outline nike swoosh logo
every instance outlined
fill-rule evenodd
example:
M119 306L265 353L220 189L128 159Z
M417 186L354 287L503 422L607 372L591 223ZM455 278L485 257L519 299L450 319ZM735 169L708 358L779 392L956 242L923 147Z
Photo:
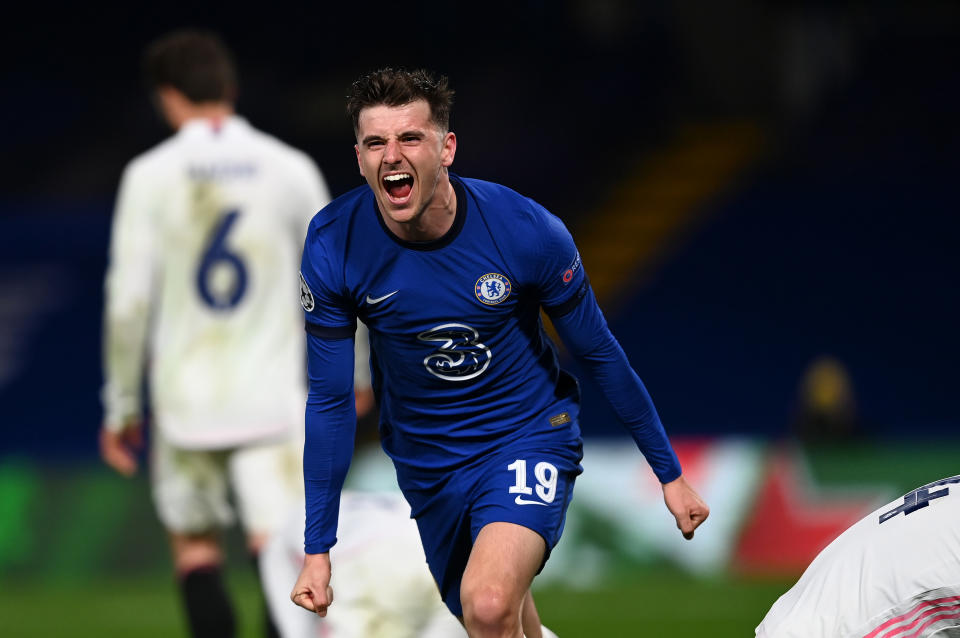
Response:
M366 298L366 303L369 305L374 305L379 303L398 293L399 289L380 297L374 298L368 294Z
M547 505L547 503L536 501L523 499L519 494L515 499L515 503L519 505L524 505L531 504L545 506Z

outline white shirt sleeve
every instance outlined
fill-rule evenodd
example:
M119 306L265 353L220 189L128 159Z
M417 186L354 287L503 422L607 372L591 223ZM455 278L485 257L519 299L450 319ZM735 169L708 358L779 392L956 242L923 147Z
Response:
M101 395L105 413L104 426L117 432L130 421L141 417L141 394L150 310L154 284L155 230L152 226L152 207L156 204L151 192L155 186L136 162L126 168L122 178L112 225L109 258L105 281L105 306L103 330L104 372L105 383Z

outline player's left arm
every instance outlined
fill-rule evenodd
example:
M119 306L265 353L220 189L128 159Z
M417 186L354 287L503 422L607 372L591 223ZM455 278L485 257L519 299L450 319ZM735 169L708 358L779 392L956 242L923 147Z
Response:
M691 538L696 527L706 519L709 509L683 477L681 467L646 388L630 364L623 350L612 334L594 296L578 252L570 234L559 219L540 209L541 221L533 260L537 265L533 274L540 292L540 299L565 345L585 370L598 384L619 418L629 431L663 486L665 503L676 519L678 527L687 538Z
M630 365L625 353L610 331L586 279L582 295L572 308L564 307L565 313L552 312L551 318L565 345L598 384L620 419L629 430L635 441L661 482L666 506L676 519L677 526L687 539L693 538L694 530L709 516L709 508L683 477L681 466L671 445L646 387Z

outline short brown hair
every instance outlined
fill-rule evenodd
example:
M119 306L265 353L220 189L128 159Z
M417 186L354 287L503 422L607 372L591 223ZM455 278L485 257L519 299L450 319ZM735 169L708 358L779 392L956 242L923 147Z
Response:
M449 122L454 93L449 87L447 76L435 76L429 71L422 69L411 71L387 67L366 74L353 83L347 102L347 113L351 117L354 130L357 134L360 111L365 108L378 105L400 106L422 99L428 103L431 113L431 120L444 132L449 131Z
M233 102L236 96L237 80L232 54L217 34L206 31L186 29L173 32L158 39L148 46L144 58L144 74L148 90L154 91L164 86L170 86L180 91L191 101L196 103L211 102Z

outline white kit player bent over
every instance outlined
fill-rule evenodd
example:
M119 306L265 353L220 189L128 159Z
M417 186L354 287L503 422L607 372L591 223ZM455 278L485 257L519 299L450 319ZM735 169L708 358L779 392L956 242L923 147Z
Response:
M925 485L878 509L845 531L816 557L793 588L779 598L756 630L757 638L944 638L960 636L960 475Z
M466 631L444 606L428 569L415 523L410 517L410 507L399 493L371 493L344 491L340 503L340 541L332 551L337 561L332 583L337 603L324 619L291 603L290 590L303 565L304 508L302 503L293 510L283 529L272 537L260 555L261 571L265 593L281 635L285 638L366 638L374 635L383 638L466 638Z

